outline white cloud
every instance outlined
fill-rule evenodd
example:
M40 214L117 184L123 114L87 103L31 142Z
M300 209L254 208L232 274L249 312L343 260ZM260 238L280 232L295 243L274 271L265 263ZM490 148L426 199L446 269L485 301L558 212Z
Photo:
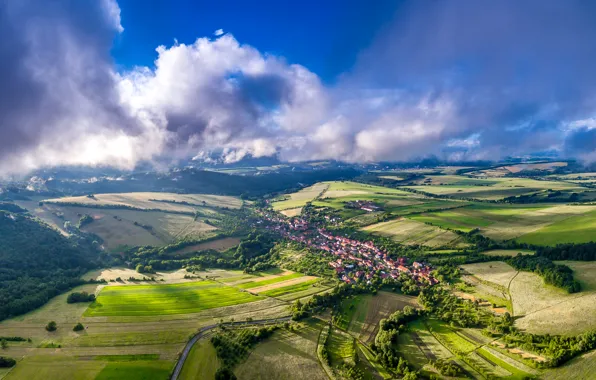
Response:
M121 24L121 10L116 0L103 0L101 1L104 11L106 12L107 16L111 21L112 26L120 33L121 33L125 30Z
M213 34L218 37L224 34L224 30L223 29L219 29L217 30L213 33Z

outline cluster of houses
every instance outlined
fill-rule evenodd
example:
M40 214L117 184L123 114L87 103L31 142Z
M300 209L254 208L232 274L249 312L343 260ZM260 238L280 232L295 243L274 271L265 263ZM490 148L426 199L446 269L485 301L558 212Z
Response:
M359 209L364 211L371 212L382 211L383 209L382 207L378 205L373 202L364 200L358 200L354 201L351 201L346 203L345 207L348 208Z
M328 263L335 271L338 277L346 283L354 283L358 281L370 281L378 272L383 279L390 277L396 280L402 272L420 283L425 282L432 285L438 282L431 274L431 268L426 264L415 262L409 265L406 258L393 259L379 248L371 241L364 242L346 237L333 235L324 229L311 227L308 222L300 218L286 219L270 214L264 214L265 219L269 222L268 228L291 240L299 242L313 248L325 251L337 257Z

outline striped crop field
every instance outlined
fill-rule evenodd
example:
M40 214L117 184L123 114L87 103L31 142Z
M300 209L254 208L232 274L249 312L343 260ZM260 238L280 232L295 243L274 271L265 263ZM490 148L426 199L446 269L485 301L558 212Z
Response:
M314 279L312 280L306 281L296 284L278 288L273 289L259 293L261 295L272 297L282 296L283 295L303 291L311 288L315 284L320 280L318 279Z
M263 299L247 292L243 292L233 287L226 286L210 281L200 281L175 284L107 286L101 291L96 301L89 306L83 315L88 317L105 316L141 316L195 313L203 310L252 302Z
M236 286L242 289L249 289L264 286L281 282L297 278L303 277L304 275L300 273L291 273L293 274L284 275L265 280L259 281L247 282Z

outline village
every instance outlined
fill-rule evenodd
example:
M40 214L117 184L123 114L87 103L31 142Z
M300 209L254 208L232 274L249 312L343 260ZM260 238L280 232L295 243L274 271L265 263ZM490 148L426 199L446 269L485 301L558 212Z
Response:
M328 263L333 269L340 280L350 284L360 281L370 282L377 273L383 279L387 278L398 279L401 273L407 275L420 284L424 283L433 285L439 282L431 275L432 268L424 263L416 262L409 264L407 258L403 257L394 260L371 241L364 242L346 237L333 235L321 227L311 226L308 221L301 218L284 218L273 212L262 212L262 216L267 223L266 228L279 234L285 238L295 241L315 249L325 251L337 257Z

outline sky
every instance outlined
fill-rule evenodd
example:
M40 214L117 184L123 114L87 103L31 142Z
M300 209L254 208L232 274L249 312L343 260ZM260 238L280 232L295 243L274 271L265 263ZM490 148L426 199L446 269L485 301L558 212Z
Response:
M274 156L287 162L334 159L347 162L412 161L431 156L455 162L463 160L494 160L544 151L590 163L596 160L596 44L596 3L584 1L532 0L373 1L343 0L290 2L268 1L152 1L143 3L131 0L7 0L0 3L0 34L0 67L0 175L12 175L55 166L74 165L107 166L129 170L141 163L168 165L189 158L233 163L248 157Z

